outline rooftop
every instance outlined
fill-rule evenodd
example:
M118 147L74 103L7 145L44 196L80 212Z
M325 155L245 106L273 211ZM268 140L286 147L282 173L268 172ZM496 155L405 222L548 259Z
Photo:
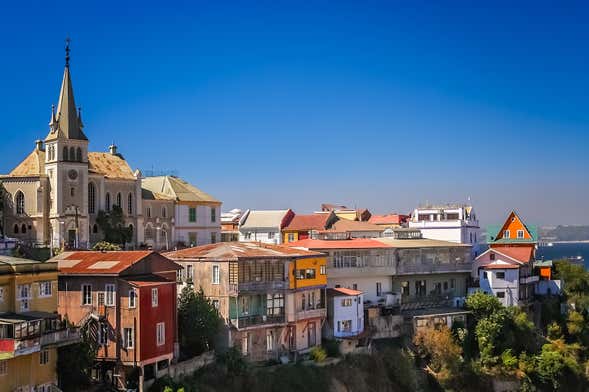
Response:
M136 179L130 167L125 159L119 154L113 154L105 152L88 152L88 168L90 173L100 174L107 178L118 179Z
M178 201L197 202L204 202L221 203L216 198L178 177L174 176L155 176L153 177L146 177L142 179L142 188L157 194L167 195Z
M380 242L375 239L362 239L358 238L357 239L331 240L306 239L288 243L288 246L292 247L301 248L322 250L323 249L362 249L385 248L390 248L390 246L382 242Z
M499 253L520 262L528 262L533 261L534 247L530 246L492 246L488 251Z
M223 242L212 244L188 248L176 251L165 253L165 256L173 260L188 259L207 259L213 261L237 261L241 259L260 258L288 258L311 257L324 256L320 253L306 250L296 249L282 245L273 245L255 242Z
M248 210L241 218L240 228L280 228L283 226L284 220L287 214L292 211L288 209L286 210Z
M383 237L374 239L379 242L383 243L395 248L446 248L450 247L457 248L468 248L472 245L439 240L421 238L411 239L397 239L389 237Z
M385 229L380 226L366 222L359 221L355 221L344 219L338 219L329 229L321 231L342 232L358 232L362 231L367 232L381 232Z
M368 221L368 223L377 225L381 225L394 224L399 225L408 219L409 215L397 214L386 214L384 215L372 215Z
M284 230L322 230L326 229L328 223L333 214L314 214L302 215L296 214L284 228Z
M334 295L338 295L355 296L363 294L363 292L361 291L345 288L328 288L327 290L328 294Z
M149 251L75 251L71 252L65 252L51 259L58 262L60 274L81 274L102 275L106 274L111 275L117 275L129 267L145 258L155 252Z

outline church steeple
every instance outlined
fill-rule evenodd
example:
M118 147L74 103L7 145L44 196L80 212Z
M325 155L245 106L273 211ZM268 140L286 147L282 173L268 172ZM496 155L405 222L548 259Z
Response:
M72 83L71 80L69 62L70 58L69 37L66 41L65 53L66 51L65 62L65 66L58 104L56 118L52 113L52 118L50 124L50 131L45 140L46 141L57 139L67 139L88 140L82 130L83 126L75 103Z

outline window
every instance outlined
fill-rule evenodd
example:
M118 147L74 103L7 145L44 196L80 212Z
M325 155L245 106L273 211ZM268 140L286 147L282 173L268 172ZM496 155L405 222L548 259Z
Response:
M41 350L39 354L40 361L40 365L46 365L49 361L49 350Z
M0 360L0 376L4 376L8 374L8 360Z
M17 224L15 224L13 230L14 233L17 234L19 233L19 228Z
M490 260L493 261L497 258L496 257L495 253L491 253L489 256Z
M401 284L401 292L402 296L409 296L410 294L409 282L407 281L402 281Z
M30 285L18 285L17 288L17 299L20 300L27 299L31 299L31 292Z
M132 349L134 346L134 333L133 328L124 328L123 331L123 348L128 349Z
M497 272L496 274L496 278L499 279L505 279L505 272Z
M241 342L241 350L243 355L248 355L249 351L249 334L246 332L245 332L242 337Z
M4 303L4 298L5 294L4 287L0 287L0 303Z
M505 230L503 236L504 239L509 239L510 237L510 232L509 230Z
M161 322L156 324L156 342L157 346L160 346L165 344L165 322Z
M524 230L517 230L517 238L520 239L524 239Z
M449 282L445 281L443 283L443 290L446 291L448 290L448 283Z
M165 218L167 217L167 210L165 206L163 206L161 212L162 217Z
M484 271L483 274L483 278L486 280L488 280L488 275L487 271Z
M194 276L193 265L187 265L186 267L187 275L186 277L188 282L192 282L194 278Z
M352 320L343 320L341 321L342 322L338 321L338 332L351 332L352 328Z
M220 307L220 301L215 299L213 300L212 301L213 307L218 311Z
M50 297L52 294L52 282L50 281L46 281L44 282L40 282L39 285L39 296L42 297Z
M23 223L21 226L21 232L22 234L26 233L27 229L25 224Z
M75 153L75 149L72 145L72 147L70 147L69 154L69 158L71 161L75 161L76 157Z
M250 240L251 238L251 234L253 233L249 232L246 232L244 235L245 240Z
M16 214L24 214L25 212L25 199L24 194L21 190L16 193L15 200L16 210Z
M320 268L320 275L326 275L326 265L321 265Z
M127 209L128 215L132 215L133 213L133 197L132 193L129 193L127 203L128 201Z
M450 280L450 288L453 289L455 288L455 279L453 278L451 279Z
M67 146L64 146L63 149L63 159L64 161L68 161L69 159L68 154L68 150Z
M267 352L271 352L274 351L274 334L272 330L267 330L266 336L266 340Z
M197 218L196 211L196 207L190 207L189 210L189 222L196 222Z
M92 232L93 234L97 234L98 232L98 225L96 224L94 224L92 228Z
M214 265L212 268L212 283L215 284L219 284L220 282L220 266L218 265Z
M217 233L213 232L209 234L211 234L211 243L213 244L217 242Z
M216 208L212 207L214 208L211 208L211 222L214 223L216 222Z
M122 197L120 191L118 194L117 192L116 200L116 204L119 208L122 207Z
M153 239L153 232L151 226L147 226L145 229L145 238L146 240L150 240Z
M268 239L274 239L275 237L275 232L268 232Z
M148 207L146 209L146 214L147 218L151 218L151 209L152 208Z
M352 299L350 298L345 298L341 300L341 306L344 307L348 307L352 306Z
M110 193L106 193L105 198L105 207L106 211L110 211L111 207L111 202Z
M82 151L80 147L78 147L76 151L76 159L78 162L82 162Z
M102 322L98 324L97 339L98 346L99 345L106 345L108 341L108 325Z
M496 293L497 298L505 298L505 292L501 291L500 291Z
M198 244L198 233L196 232L189 232L188 235L189 245L192 246L197 246Z
M135 308L136 306L136 292L134 289L130 289L129 292L128 307L131 308Z
M295 238L294 233L288 233L288 237L287 235L288 240L286 241L290 242L294 242L295 241L294 236Z
M115 304L115 285L113 284L106 284L105 287L105 305L108 306L114 306Z
M284 304L284 294L267 294L267 303L266 301L267 307L266 314L269 316L278 316L283 314Z
M376 282L376 295L378 296L382 296L382 286L381 282Z
M151 293L152 299L151 297L152 307L157 307L158 305L158 288L152 288Z
M91 305L92 303L92 289L90 284L83 284L82 287L82 305Z

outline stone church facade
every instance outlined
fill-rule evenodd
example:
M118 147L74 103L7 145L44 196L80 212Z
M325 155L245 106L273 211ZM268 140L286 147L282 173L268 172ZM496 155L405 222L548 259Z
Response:
M36 140L34 150L7 175L0 176L3 189L4 207L2 226L6 237L16 238L28 245L79 248L87 248L104 238L96 222L99 211L109 211L116 205L121 206L126 226L132 229L132 240L129 246L133 248L143 245L159 249L174 247L175 205L177 201L173 197L142 189L142 176L139 170L133 171L115 145L111 145L108 152L89 152L80 110L76 107L69 65L69 49L66 48L66 63L57 108L53 107L49 124L49 132L44 140ZM203 203L220 208L221 203L202 191L207 198ZM148 225L149 239L145 241L145 221Z

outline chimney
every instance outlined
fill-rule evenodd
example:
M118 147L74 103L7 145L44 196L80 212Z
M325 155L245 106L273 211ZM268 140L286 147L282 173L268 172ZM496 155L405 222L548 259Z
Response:
M44 150L43 141L38 139L38 140L35 141L36 150L42 151Z
M111 155L117 155L117 147L114 143L109 146L109 151Z

